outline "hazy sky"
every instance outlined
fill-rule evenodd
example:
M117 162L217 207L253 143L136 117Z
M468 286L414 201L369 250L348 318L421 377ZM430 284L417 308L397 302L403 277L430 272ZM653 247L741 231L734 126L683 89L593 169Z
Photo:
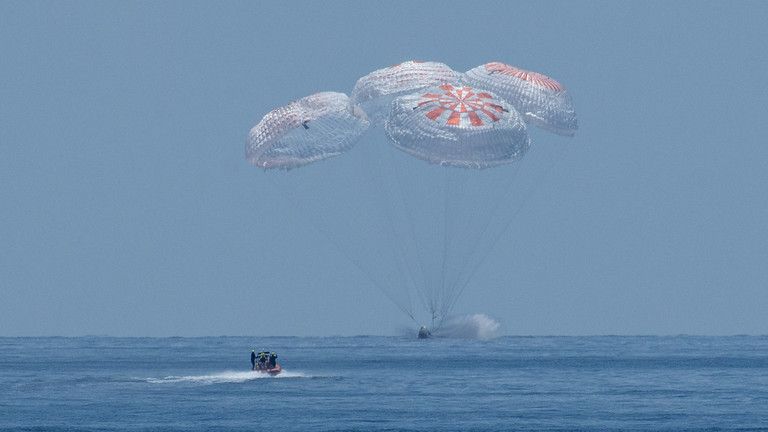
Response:
M247 165L243 156L247 132L268 110L322 89L349 92L357 78L373 70L409 59L440 60L461 71L496 60L547 73L566 84L574 99L581 127L573 140L532 130L537 146L558 146L557 162L523 206L457 304L455 313L485 313L500 320L507 334L768 334L768 109L768 25L768 3L762 2L332 2L69 2L0 1L0 335L212 335L273 334L277 335L392 334L409 322L337 248L307 222L313 214L299 202L310 192L284 185L279 178ZM357 178L353 155L299 175L320 185L330 170L341 180ZM521 182L541 171L534 158ZM377 205L361 200L361 214Z

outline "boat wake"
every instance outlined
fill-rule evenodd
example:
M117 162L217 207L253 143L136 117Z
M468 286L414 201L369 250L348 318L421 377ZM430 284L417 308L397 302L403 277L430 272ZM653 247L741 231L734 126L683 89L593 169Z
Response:
M226 371L205 375L172 376L168 376L161 378L145 378L146 382L154 384L179 383L215 384L226 383L241 383L253 380L262 379L302 378L312 378L300 372L291 372L284 369L279 375L272 375L255 371Z

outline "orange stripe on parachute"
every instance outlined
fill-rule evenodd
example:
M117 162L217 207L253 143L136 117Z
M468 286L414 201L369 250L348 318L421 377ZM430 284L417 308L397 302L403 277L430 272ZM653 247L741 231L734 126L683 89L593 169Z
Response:
M434 120L438 118L446 109L442 107L438 107L428 112L426 115L429 119Z
M474 126L479 126L483 125L483 122L477 114L476 112L472 111L468 114L471 124Z
M554 91L563 91L564 87L557 81L552 78L540 73L525 70L498 62L493 62L485 65L486 70L489 73L500 73L509 76L515 77L539 86L547 88Z

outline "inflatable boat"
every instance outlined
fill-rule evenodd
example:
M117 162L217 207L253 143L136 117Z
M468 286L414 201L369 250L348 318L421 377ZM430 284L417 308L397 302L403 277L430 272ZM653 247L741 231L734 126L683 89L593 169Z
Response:
M275 367L264 369L256 369L256 371L261 373L268 374L274 376L279 374L283 371L279 363L274 366Z

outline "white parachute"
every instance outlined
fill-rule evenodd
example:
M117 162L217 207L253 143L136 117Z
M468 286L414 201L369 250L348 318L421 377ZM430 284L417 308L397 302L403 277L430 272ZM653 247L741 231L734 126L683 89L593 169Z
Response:
M246 159L251 163L262 168L279 168L288 169L298 167L313 162L342 154L353 146L357 139L368 127L369 123L364 113L359 109L350 109L349 99L344 93L328 92L321 92L303 98L269 112L250 132L246 149Z
M463 81L469 85L490 90L506 100L520 112L528 122L532 123L548 131L565 136L573 136L578 127L576 115L571 98L564 86L557 81L543 74L529 71L498 62L491 62L476 67L466 72L463 77Z

